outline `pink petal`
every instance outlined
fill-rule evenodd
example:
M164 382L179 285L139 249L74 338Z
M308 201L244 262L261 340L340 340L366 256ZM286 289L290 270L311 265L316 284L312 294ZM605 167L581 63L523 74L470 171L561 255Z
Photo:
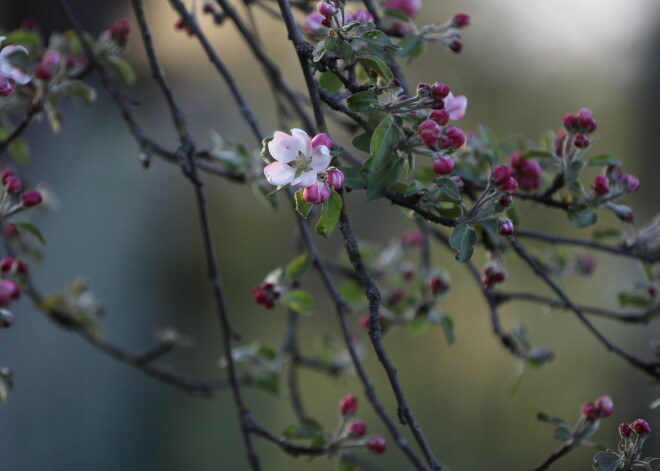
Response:
M292 180L291 184L300 187L307 187L313 184L317 181L317 172L312 171L302 173L299 177Z
M467 104L467 97L463 95L458 96L454 97L451 91L448 96L444 99L445 105L445 109L449 112L451 120L458 120L464 117L466 112Z
M295 175L295 169L287 164L280 162L274 162L264 167L264 174L267 180L270 184L280 186L291 182Z
M306 132L297 128L291 129L292 137L298 144L298 150L304 154L302 155L309 156L312 154L312 146L311 139Z
M316 173L325 171L330 164L332 158L328 149L325 145L320 145L313 149L312 154L311 152L312 160L310 166Z

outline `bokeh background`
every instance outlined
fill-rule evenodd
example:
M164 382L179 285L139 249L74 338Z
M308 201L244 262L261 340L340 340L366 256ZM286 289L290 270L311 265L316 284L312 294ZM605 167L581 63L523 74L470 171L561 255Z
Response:
M195 338L195 346L164 357L161 362L187 374L218 378L219 334L205 273L192 191L176 167L156 160L147 171L139 164L137 148L108 98L100 91L97 105L67 104L62 132L54 136L43 121L26 132L33 149L32 163L22 171L32 182L46 182L58 196L60 209L34 218L48 239L46 260L32 272L42 290L60 291L68 279L83 274L109 309L103 322L107 339L136 351L151 345L154 329L170 325ZM560 0L537 2L514 0L426 1L417 23L442 21L460 10L472 14L473 24L464 32L464 52L457 56L435 46L407 69L409 83L442 81L469 98L468 113L460 127L470 130L485 122L501 137L520 134L536 139L546 129L559 127L561 115L588 105L594 112L600 128L592 155L609 152L625 162L626 171L641 175L642 190L626 197L642 223L658 210L660 82L660 4L654 0ZM529 370L515 396L510 393L519 365L491 334L486 307L466 273L446 250L436 249L433 262L451 270L454 290L442 306L455 319L457 343L449 347L438 327L417 338L395 330L386 339L411 403L445 470L532 469L558 446L551 427L535 421L537 410L576 421L582 404L605 393L613 396L617 409L594 438L615 447L618 422L643 417L660 430L660 412L646 409L660 389L603 348L570 314L523 304L506 306L502 320L508 329L520 320L528 325L536 342L556 351L556 360L542 370ZM228 392L211 400L196 398L152 380L93 349L81 339L57 328L24 301L16 306L18 322L0 341L0 364L15 369L16 388L0 410L0 467L4 470L247 470L233 407ZM286 317L283 310L264 311L251 300L251 290L273 267L285 265L294 255L295 226L287 208L274 212L254 199L250 189L206 177L216 244L232 319L247 339L278 343ZM157 49L201 146L210 146L209 130L254 146L224 84L213 71L196 42L171 28L176 18L165 1L146 1ZM202 21L219 53L230 66L268 133L278 124L265 78L229 23L217 30L205 17ZM336 381L304 370L301 377L307 409L331 431L335 427L337 402L345 393L354 392L363 400L359 416L367 421L373 433L386 433L371 411L355 378L347 374ZM580 301L616 307L617 290L642 279L641 269L622 258L603 257L591 280L567 279L564 287ZM174 132L162 101L149 77L141 43L133 37L128 58L138 71L137 85L127 92L141 104L136 111L148 133L168 147L175 146ZM365 241L384 244L414 225L386 204L365 202L363 193L353 193L351 203L357 233ZM52 1L26 0L3 3L0 26L15 29L25 17L34 17L45 33L66 28ZM280 24L258 12L255 17L271 54L296 86L302 87L297 61ZM126 2L70 1L86 28L95 34L120 17L133 18ZM245 395L257 418L278 431L295 421L287 400L249 389ZM649 341L660 337L657 324L633 327L596 320L599 327L635 353L650 356ZM325 458L294 460L264 441L256 441L267 470L333 470L335 463ZM310 352L319 334L339 334L331 304L322 297L318 312L302 321L303 349ZM576 233L564 219L521 207L530 227L566 234ZM392 414L396 407L374 354L368 353L366 363ZM592 450L579 449L553 467L557 470L590 469ZM539 290L538 282L519 263L510 264L511 279L520 289ZM393 448L375 461L390 470L409 469L399 452ZM327 242L319 240L324 253L333 258L342 251L337 233ZM660 445L655 433L646 446L648 454L660 455ZM605 215L605 224L618 225Z

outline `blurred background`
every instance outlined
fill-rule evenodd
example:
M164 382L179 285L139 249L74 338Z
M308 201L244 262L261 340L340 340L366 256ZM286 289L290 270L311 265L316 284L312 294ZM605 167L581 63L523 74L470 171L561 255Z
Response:
M103 321L106 338L135 352L152 345L154 329L172 326L195 339L195 348L179 350L158 361L191 376L221 377L219 332L205 271L192 190L176 167L156 159L147 171L139 164L137 147L107 96L99 88L99 100L93 107L67 103L62 132L54 136L45 122L36 123L26 134L33 149L32 163L20 171L32 182L46 182L59 199L59 210L34 218L48 240L44 263L32 270L36 283L44 291L60 291L68 280L83 274L109 310ZM464 33L464 51L456 56L435 45L406 69L409 83L441 81L469 99L467 116L458 125L467 130L487 123L501 138L519 133L535 140L546 130L559 128L561 116L585 106L593 110L599 127L592 155L610 153L624 162L626 172L641 175L642 189L624 200L636 209L637 220L644 223L657 211L660 192L653 179L660 174L656 150L660 143L660 4L654 0L557 0L545 2L469 0L426 1L416 23L443 21L461 10L472 14L472 24ZM396 329L385 339L413 408L445 470L532 469L559 447L552 428L535 420L540 410L576 422L582 404L609 393L617 406L594 439L614 448L618 423L644 417L660 431L660 413L646 408L660 393L649 379L609 353L570 314L526 304L507 305L502 314L506 329L521 321L527 324L536 343L555 350L556 360L541 370L528 370L518 391L510 394L520 366L491 333L487 309L464 269L443 248L436 248L433 262L451 271L453 291L441 307L455 319L457 342L449 347L439 327L417 337ZM55 327L25 300L16 306L17 324L0 340L0 365L14 368L16 386L7 403L0 405L0 457L2 470L247 470L231 398L226 392L211 400L196 398L153 380L95 350L78 337ZM287 315L281 307L267 312L253 302L250 291L273 268L287 263L295 256L295 223L286 205L276 212L257 201L249 188L206 177L214 235L232 320L249 344L254 338L277 346ZM145 2L157 49L201 147L210 147L209 131L255 146L226 89L194 40L172 28L177 18L164 1ZM230 23L216 29L205 16L201 23L234 73L267 134L275 130L278 123L267 83ZM370 409L355 377L346 374L336 381L305 370L301 375L305 403L312 416L333 431L339 398L354 391L362 402L358 416L368 422L371 433L387 433ZM603 257L591 279L568 278L563 286L579 301L616 308L617 292L644 278L640 268L623 258ZM137 85L126 92L141 103L136 113L150 135L167 147L175 148L175 136L163 103L150 78L140 41L133 35L128 58L138 73ZM384 202L367 203L363 192L349 196L356 232L362 240L382 245L415 225ZM44 33L67 28L52 1L25 0L5 3L0 14L0 27L13 30L27 16L35 19ZM281 24L256 11L256 19L269 51L290 80L302 90L299 66ZM70 1L86 29L95 35L120 17L134 19L127 2ZM295 421L286 396L276 398L262 391L246 390L246 398L256 417L277 432ZM649 340L660 339L659 325L628 326L595 320L605 333L632 351L650 358ZM303 350L310 353L320 334L339 335L333 306L321 296L317 313L301 320ZM266 470L333 470L335 461L289 458L269 443L256 440ZM564 234L576 234L563 217L519 205L528 227ZM368 351L365 361L385 403L394 415L395 404L375 355ZM516 289L545 293L523 265L514 261L508 266ZM555 470L590 469L592 450L582 448L554 465ZM393 445L386 455L372 459L390 470L410 469ZM327 256L336 257L342 251L339 233L318 242ZM656 431L645 448L648 455L660 456ZM362 341L368 340L357 324L358 312L351 321ZM619 225L603 214L604 225Z

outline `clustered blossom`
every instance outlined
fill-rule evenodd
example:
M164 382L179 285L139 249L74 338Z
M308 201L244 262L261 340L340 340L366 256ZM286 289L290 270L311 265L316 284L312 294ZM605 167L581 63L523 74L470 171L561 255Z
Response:
M504 282L507 278L507 274L505 270L500 265L496 264L489 264L484 268L481 280L482 284L485 288L492 288L496 284Z
M303 198L308 202L314 204L320 204L328 200L331 194L331 188L338 190L342 187L344 180L343 172L338 169L329 166L331 161L330 149L332 145L332 140L326 133L317 134L312 140L302 129L291 129L291 135L278 131L274 133L273 139L269 141L267 147L270 155L275 161L264 167L264 175L270 184L280 186L288 184L298 189L303 189Z
M367 433L367 424L361 420L354 420L348 426L346 435L344 439L343 430L347 419L351 417L356 413L358 406L358 401L356 395L349 394L340 400L339 410L342 417L340 430L338 438L338 443L343 442L346 438L355 440L364 437ZM385 438L380 435L373 435L365 441L354 444L350 443L345 445L348 447L363 446L375 454L383 454L387 449L387 444Z
M537 189L540 184L540 180L542 173L542 169L539 163L534 160L521 157L522 153L520 150L512 154L510 160L513 171L512 176L517 182L519 187L527 191L531 191Z
M325 37L329 34L329 29L332 24L332 18L338 13L338 6L336 1L332 0L322 0L317 3L317 11L309 14L304 20L303 25L305 32L315 39L321 39ZM372 15L369 11L363 9L359 9L352 12L344 11L343 17L339 14L338 18L342 18L345 25L355 21L365 24L375 21Z
M280 292L276 288L276 286L272 283L265 282L253 288L253 297L257 303L261 305L267 309L271 309L275 307L275 303L280 297Z
M30 76L13 65L11 61L11 56L18 52L28 54L28 51L24 47L16 45L9 45L0 49L0 97L5 97L10 95L14 90L14 83L24 85L31 81ZM4 36L0 36L0 45L7 38Z
M422 0L387 0L384 5L385 8L390 9L397 9L405 13L408 17L412 18L416 16L419 11L422 7Z
M612 399L608 396L602 396L593 403L590 402L585 404L582 409L582 413L587 421L594 422L599 419L610 416L614 410L614 405Z

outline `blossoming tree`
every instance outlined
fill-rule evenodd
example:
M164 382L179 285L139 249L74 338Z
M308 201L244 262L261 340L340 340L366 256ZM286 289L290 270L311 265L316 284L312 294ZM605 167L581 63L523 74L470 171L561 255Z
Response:
M469 99L436 80L411 87L399 63L422 55L430 42L456 53L462 52L462 30L470 25L471 16L459 12L443 23L421 26L414 20L422 5L421 0L341 0L256 2L286 26L290 46L295 49L306 88L296 91L230 0L207 1L198 12L181 0L168 1L179 17L174 27L195 38L229 88L255 140L249 153L239 144L220 149L202 150L193 136L185 114L162 69L142 0L131 0L135 19L120 19L94 38L79 22L65 0L56 1L71 30L44 39L27 24L0 37L0 150L21 163L28 148L22 134L37 117L45 116L56 133L61 125L59 101L75 95L92 104L96 91L84 80L96 74L136 141L145 165L156 157L178 166L194 190L210 286L215 298L226 382L212 382L182 376L159 365L159 357L176 348L183 338L174 330L161 331L156 347L139 355L119 348L103 337L95 317L103 310L84 283L72 283L65 293L44 296L29 275L42 234L25 216L44 204L43 191L23 185L19 165L4 163L0 212L5 255L0 261L0 327L4 330L13 326L12 302L24 295L53 322L81 336L102 351L164 383L205 397L223 388L233 398L248 469L267 469L256 451L254 440L266 440L292 456L329 456L341 471L388 469L386 462L367 454L403 453L411 470L443 470L442 448L424 435L430 425L417 417L382 337L388 331L405 326L417 332L439 325L449 343L454 342L453 320L437 306L452 291L448 271L466 267L474 281L473 290L486 301L492 331L503 347L525 364L542 365L554 359L551 350L534 346L524 328L504 329L498 313L504 303L527 301L567 311L608 351L655 380L660 379L659 351L642 358L610 340L591 320L592 315L630 323L645 323L658 315L659 219L634 227L634 212L620 200L641 187L638 177L624 172L624 164L610 155L589 156L597 125L592 111L585 107L563 116L559 131L539 143L517 140L514 148L500 143L491 131L466 132L457 125L466 113ZM255 308L282 309L288 313L281 349L238 346L232 327L232 308L225 299L210 226L201 173L252 187L269 201L289 202L303 246L298 256L254 283ZM597 258L579 252L561 264L539 258L526 244L530 240L617 254L642 264L646 277L636 290L620 292L621 307L633 306L636 311L615 311L574 302L558 280L567 273L590 274ZM201 15L210 16L216 28L232 22L262 68L286 114L286 128L264 132L241 87L201 28ZM179 143L173 150L150 138L133 114L129 101L117 88L117 81L134 82L132 68L122 56L131 40L144 46L155 83L168 107ZM420 230L406 233L373 257L366 257L346 203L365 196L368 201L385 199L412 218ZM306 276L316 270L332 302L347 362L303 353L297 341L297 318L316 309L315 296L305 289ZM344 371L357 376L364 390L338 398L338 425L319 424L303 405L305 393L295 378L300 367L331 375ZM584 404L576 424L540 412L537 419L553 425L561 446L533 469L544 470L577 447L598 447L590 438L615 407L611 396L605 395ZM620 441L616 449L602 449L593 455L594 470L660 470L660 459L644 456L642 447L652 430L647 420L639 419L619 424ZM621 229L606 233L610 240L562 237L528 229L515 207L531 204L544 211L560 211L577 229L598 225L598 212L609 211L621 221ZM247 386L277 392L285 363L289 371L288 394L296 416L294 425L271 431L253 413L242 392ZM376 390L349 325L349 315L363 313L359 320L388 379L389 390ZM515 255L550 293L546 297L512 290L505 265ZM323 257L318 247L338 227L349 263L343 265ZM456 258L444 269L432 265L430 251L436 246L448 248ZM5 402L15 381L12 369L0 368L0 398ZM372 407L380 422L368 424L357 418L359 407ZM490 261L480 268L473 260L474 251L484 252ZM582 173L588 166L602 169L591 182ZM397 410L386 408L381 397L394 394ZM335 123L350 140L330 135ZM419 250L421 263L411 263L409 252Z

